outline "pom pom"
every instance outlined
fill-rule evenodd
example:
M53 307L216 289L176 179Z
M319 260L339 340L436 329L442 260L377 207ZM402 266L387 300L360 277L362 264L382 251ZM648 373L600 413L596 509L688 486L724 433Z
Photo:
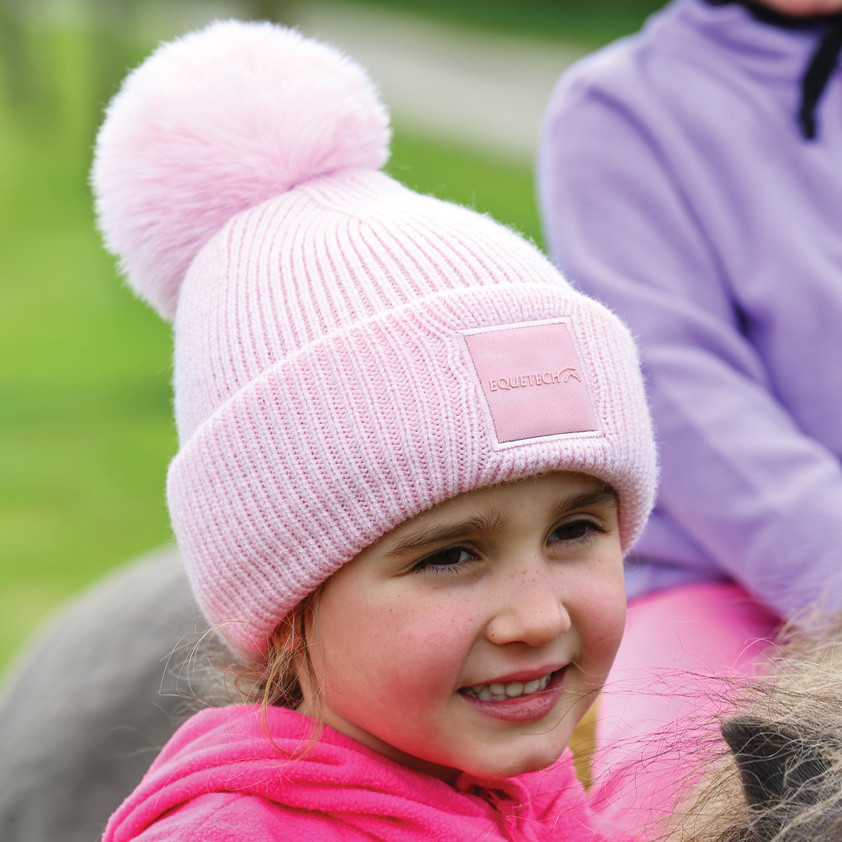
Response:
M310 179L349 167L378 168L388 159L389 118L366 72L332 47L306 39L297 32L266 23L224 21L162 46L128 77L110 105L98 137L92 175L97 214L106 247L116 255L131 287L166 318L174 317L181 280L199 249L234 215Z

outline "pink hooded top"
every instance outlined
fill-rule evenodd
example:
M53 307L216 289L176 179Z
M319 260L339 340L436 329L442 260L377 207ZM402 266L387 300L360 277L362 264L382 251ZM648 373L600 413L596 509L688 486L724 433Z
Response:
M463 773L453 785L397 764L326 726L310 752L295 760L290 756L308 745L313 721L287 708L268 709L269 739L263 729L259 707L236 706L202 710L181 727L162 751L139 786L110 819L102 842L155 842L194 839L209 842L305 840L309 842L331 842L379 839L391 842L464 840L600 840L591 825L591 814L568 751L550 768L503 781L484 782Z

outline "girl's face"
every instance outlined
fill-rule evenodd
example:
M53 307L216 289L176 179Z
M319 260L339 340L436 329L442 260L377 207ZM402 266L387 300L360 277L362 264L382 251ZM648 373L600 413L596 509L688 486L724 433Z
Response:
M461 494L400 525L337 572L325 585L308 636L315 675L323 688L323 720L330 726L397 762L452 782L460 770L488 778L502 778L545 767L558 758L607 675L624 629L625 602L616 495L601 482L583 474L559 472ZM313 695L305 685L302 710L307 712Z

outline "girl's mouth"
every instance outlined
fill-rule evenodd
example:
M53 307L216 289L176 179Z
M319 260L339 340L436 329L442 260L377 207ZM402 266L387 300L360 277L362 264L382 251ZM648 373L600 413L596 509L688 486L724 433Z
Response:
M470 698L474 698L484 702L499 702L531 695L546 690L556 673L549 673L541 677L525 682L516 681L504 683L479 684L461 689L460 693Z
M553 710L563 695L567 670L566 666L559 669L525 681L496 682L469 686L459 690L460 695L467 705L479 713L494 719L519 724L538 721Z

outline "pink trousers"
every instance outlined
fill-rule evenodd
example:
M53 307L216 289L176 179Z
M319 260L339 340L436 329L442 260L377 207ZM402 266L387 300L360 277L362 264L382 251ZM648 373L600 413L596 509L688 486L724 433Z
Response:
M612 673L598 701L595 748L592 765L594 801L608 832L633 831L663 818L698 780L700 767L713 750L718 727L717 714L726 708L729 694L738 683L763 671L766 663L764 653L775 638L780 621L736 584L708 583L677 587L630 602L626 630Z

